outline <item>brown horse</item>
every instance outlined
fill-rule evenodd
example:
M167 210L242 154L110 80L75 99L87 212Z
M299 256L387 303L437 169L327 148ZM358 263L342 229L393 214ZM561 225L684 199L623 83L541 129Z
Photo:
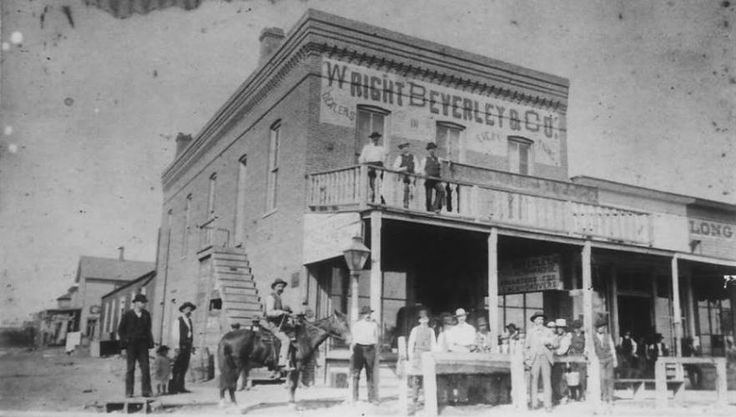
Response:
M262 329L257 331L247 330L234 330L224 335L218 345L218 359L220 370L220 404L225 405L224 393L228 391L232 404L236 403L234 392L236 388L238 377L252 368L263 366L274 367L277 357L278 345L273 342L275 338L266 330ZM333 337L342 339L349 343L351 338L348 322L346 315L336 310L329 316L311 323L302 317L295 319L294 338L290 352L290 357L295 369L288 374L288 383L290 395L290 403L295 403L295 393L302 370L316 351L317 347L329 337Z

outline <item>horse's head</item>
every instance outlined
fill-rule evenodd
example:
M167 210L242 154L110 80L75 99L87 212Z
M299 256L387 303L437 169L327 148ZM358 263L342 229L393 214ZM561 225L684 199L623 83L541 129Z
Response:
M351 344L352 337L350 332L349 321L347 315L335 309L334 312L325 320L323 329L328 332L331 336L343 339L347 344Z

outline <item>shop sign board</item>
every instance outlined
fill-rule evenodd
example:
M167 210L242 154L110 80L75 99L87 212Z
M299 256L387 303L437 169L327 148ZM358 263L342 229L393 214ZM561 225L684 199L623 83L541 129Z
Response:
M530 257L514 260L504 265L499 268L499 294L508 294L562 289L562 283L560 273L560 255L546 255L542 256Z
M694 253L728 259L734 259L736 251L736 224L725 223L709 220L690 217L688 220L688 231L691 245L691 249Z
M374 105L390 111L389 135L403 140L435 140L437 122L453 122L464 125L465 151L507 157L509 136L520 136L535 142L534 156L537 163L558 167L562 165L562 152L561 143L564 138L563 116L557 112L473 92L449 87L376 69L355 65L323 56L320 102L320 122L349 127L356 126L357 105Z

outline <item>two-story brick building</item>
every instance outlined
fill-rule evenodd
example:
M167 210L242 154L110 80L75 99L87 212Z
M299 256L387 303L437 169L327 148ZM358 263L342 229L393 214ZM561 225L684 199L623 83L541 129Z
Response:
M724 289L722 276L736 271L736 206L589 178L568 179L566 112L569 80L310 9L285 37L280 30L266 29L261 36L261 64L192 139L180 135L176 158L163 174L164 202L153 315L166 342L175 307L188 299L196 303L195 322L199 346L212 346L233 321L247 323L261 311L260 301L275 277L287 280L286 302L296 307L304 298L320 317L336 308L348 312L350 281L342 252L354 235L362 235L372 255L359 280L359 303L372 306L381 325L386 349L402 329L399 319L401 307L425 304L434 314L460 307L489 317L495 335L508 323L525 326L531 313L542 309L552 317L582 318L590 331L595 314L607 312L616 333L623 327L642 337L661 332L670 345L685 335L694 336L715 355L724 338L733 337L734 288ZM404 141L419 159L430 141L438 145L447 200L439 213L426 211L424 177L409 176L409 205L403 203L404 176L390 169ZM367 167L357 165L357 156L373 131L379 131L390 155L371 186Z

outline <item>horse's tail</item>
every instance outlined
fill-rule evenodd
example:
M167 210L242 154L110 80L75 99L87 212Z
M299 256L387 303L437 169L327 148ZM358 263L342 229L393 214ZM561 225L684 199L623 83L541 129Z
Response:
M220 341L218 347L218 358L220 370L220 389L232 388L234 389L237 382L237 365L233 353L232 345L227 340L224 339Z

